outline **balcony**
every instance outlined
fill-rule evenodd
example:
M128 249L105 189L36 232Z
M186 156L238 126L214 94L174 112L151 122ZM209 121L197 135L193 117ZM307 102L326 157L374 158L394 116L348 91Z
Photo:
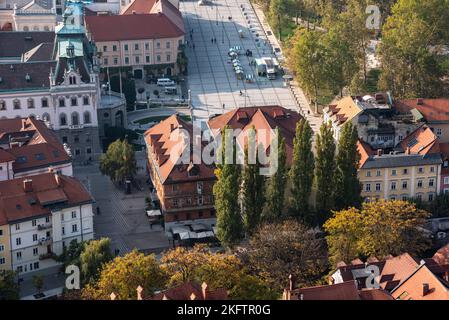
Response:
M40 246L41 245L47 245L52 243L52 237L44 237L40 238L38 242Z
M38 225L38 230L40 231L48 229L51 229L52 228L52 224L50 223L45 223L47 224L42 224Z

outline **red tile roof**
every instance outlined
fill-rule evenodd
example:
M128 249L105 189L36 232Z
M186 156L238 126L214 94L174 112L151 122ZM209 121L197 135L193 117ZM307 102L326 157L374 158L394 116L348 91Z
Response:
M449 121L449 99L408 99L404 100L400 100L395 103L396 109L400 112L409 112L413 109L417 109L424 117L426 121L433 122L445 121ZM422 100L422 104L418 104L418 100Z
M290 165L293 153L293 140L295 136L296 129L296 125L303 117L296 112L279 106L262 106L260 107L255 107L239 108L217 116L209 120L208 125L215 137L225 126L229 126L233 129L241 129L242 132L237 139L242 146L246 144L247 135L247 131L254 127L256 131L263 130L267 133L264 141L257 141L263 144L266 150L268 149L271 141L269 133L277 127L285 140L287 157L287 163Z
M120 13L121 15L134 14L141 14L150 13L150 12L154 5L158 0L134 0L129 3L126 7L124 7Z
M148 154L157 168L159 179L162 184L173 181L185 181L208 180L215 179L213 164L207 165L203 163L197 164L199 171L199 176L189 176L188 171L190 163L178 163L186 148L190 146L190 161L193 162L193 146L191 145L193 141L193 128L192 124L182 120L179 116L175 114L149 129L145 132L144 137L147 147ZM184 136L185 133L189 136Z
M51 173L37 175L0 182L0 225L37 216L47 215L51 214L52 204L67 206L73 206L92 202L92 198L89 193L79 181L72 177L64 176ZM26 192L24 180L31 180L31 189Z
M35 168L50 167L54 165L65 163L70 163L71 159L66 152L63 146L59 141L53 131L48 128L43 121L38 120L31 118L0 119L0 140L3 144L7 144L12 140L22 141L23 145L19 147L15 147L5 150L0 149L0 161L13 161L13 172L21 172L30 170ZM17 161L20 157L22 161Z
M404 300L449 300L449 288L434 274L430 271L426 264L422 264L418 269L406 278L395 288L390 292L395 299Z
M86 16L85 18L88 31L91 35L92 39L97 42L106 41L133 40L158 39L165 38L174 38L184 36L184 31L166 15L162 13L150 14L124 15Z
M447 245L441 248L434 254L432 258L437 264L441 265L445 265L449 264L449 244L447 244Z
M404 140L400 142L398 146L405 152L410 151L410 154L418 154L425 155L431 153L436 153L440 152L438 138L427 125L422 125L414 131L407 136Z
M376 279L382 289L389 291L399 284L401 281L414 272L419 265L407 252L399 256L388 258L382 261L372 262L371 265L375 265L379 267L380 273L379 277ZM343 281L357 280L354 274L358 270L365 269L365 264L363 263L343 266L338 267L337 269L340 273ZM366 277L357 277L360 288L365 288L365 281Z
M188 282L179 286L162 291L147 299L148 300L228 300L227 289L221 288L214 290L209 290L209 289L206 283L204 283L200 286L199 284L192 282Z

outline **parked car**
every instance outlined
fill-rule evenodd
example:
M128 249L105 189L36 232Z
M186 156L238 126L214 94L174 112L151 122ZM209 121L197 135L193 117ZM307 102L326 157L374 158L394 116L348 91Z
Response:
M176 83L172 80L168 78L161 78L157 79L157 85L160 86L165 86L163 87L170 86L174 86L175 84Z

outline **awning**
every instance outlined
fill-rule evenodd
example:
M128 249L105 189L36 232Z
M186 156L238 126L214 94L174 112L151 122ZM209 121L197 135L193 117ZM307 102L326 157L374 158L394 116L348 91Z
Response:
M146 213L147 216L150 217L154 217L161 216L162 214L160 210L147 210Z

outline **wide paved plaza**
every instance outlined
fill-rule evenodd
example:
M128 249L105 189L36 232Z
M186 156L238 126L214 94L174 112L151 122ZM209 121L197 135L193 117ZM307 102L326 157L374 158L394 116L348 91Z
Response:
M191 94L194 118L207 120L210 115L240 107L262 105L281 105L287 108L295 110L298 108L289 88L284 87L282 76L278 76L277 80L269 80L265 77L257 77L254 66L250 66L250 61L255 58L269 56L274 57L271 47L266 38L258 19L248 0L214 0L205 5L200 6L197 1L180 1L180 8L184 16L186 32L186 40L190 43L186 50L188 58L188 84ZM248 49L252 51L253 57L248 57L244 54L239 57L245 72L253 74L256 78L255 83L247 83L237 79L227 55L229 48L236 45L242 46L243 54ZM239 30L243 30L244 38L239 37ZM212 38L216 38L216 43L211 42ZM192 38L189 37L193 29Z

